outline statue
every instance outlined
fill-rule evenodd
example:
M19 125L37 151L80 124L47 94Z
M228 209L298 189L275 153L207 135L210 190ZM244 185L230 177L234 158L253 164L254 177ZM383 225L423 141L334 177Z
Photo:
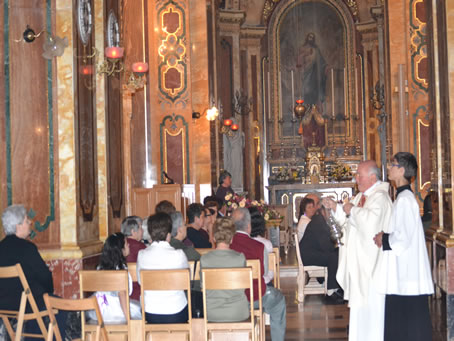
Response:
M232 131L232 134L223 134L224 162L224 169L228 171L232 176L232 187L235 192L243 192L243 150L245 145L245 141L244 133L239 130L236 131Z

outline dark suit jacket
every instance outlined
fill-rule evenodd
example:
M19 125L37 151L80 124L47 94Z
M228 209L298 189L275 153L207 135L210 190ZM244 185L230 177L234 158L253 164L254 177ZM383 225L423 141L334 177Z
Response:
M215 196L217 198L223 201L223 202L227 201L225 200L225 196L229 193L235 194L234 193L233 189L229 186L230 187L225 187L221 185L220 185L217 190Z
M300 248L302 260L305 265L311 265L314 258L318 258L320 254L326 254L331 252L335 252L335 247L333 243L330 238L330 230L323 216L319 214L315 214L312 218L306 229L303 237L300 242Z
M230 248L231 249L244 254L246 259L259 259L260 261L262 277L261 278L262 296L266 293L266 286L265 282L263 278L264 268L264 244L251 238L246 234L237 232L234 236L231 243ZM253 283L254 289L254 293L253 295L254 301L258 300L258 281L254 279ZM249 290L246 290L246 294L249 301Z
M187 227L187 238L194 244L194 248L212 248L212 244L209 241L209 240L204 237L201 232L191 227Z
M7 235L0 243L0 266L11 266L20 263L31 290L39 308L42 309L44 305L42 297L44 293L53 294L53 284L52 275L44 261L40 255L36 246L31 242L27 240L19 238L14 235ZM21 294L23 289L19 279L0 279L0 309L9 309L18 310L20 302Z

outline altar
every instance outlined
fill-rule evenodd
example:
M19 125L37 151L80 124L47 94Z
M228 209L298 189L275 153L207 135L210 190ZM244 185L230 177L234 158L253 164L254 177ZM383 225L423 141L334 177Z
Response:
M269 190L270 204L275 205L290 205L291 219L294 225L298 222L299 210L299 203L306 195L312 192L319 192L322 197L331 197L337 201L342 201L353 196L354 190L356 184L352 182L339 182L337 183L303 184L302 183L286 184L280 184L267 186L268 191Z

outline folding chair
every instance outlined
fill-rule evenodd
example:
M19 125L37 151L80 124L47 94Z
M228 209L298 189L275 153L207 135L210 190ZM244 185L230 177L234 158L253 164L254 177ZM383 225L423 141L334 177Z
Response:
M273 280L272 278L273 285L275 288L280 289L280 268L278 254L277 256L275 251L279 249L274 247L273 252L269 253L268 258L268 264L269 270L273 271L274 275Z
M183 334L187 335L187 339L191 340L192 316L190 288L190 280L189 269L173 269L169 270L140 270L141 286L141 296L142 318L143 340L147 340L147 333L160 333L179 334ZM188 323L168 324L147 324L145 317L145 312L144 293L148 290L158 290L162 291L173 290L183 290L187 291L188 309ZM159 340L158 336L156 339Z
M196 261L188 261L189 264L190 276L191 281L196 280L200 280L200 261L194 262ZM196 267L194 270L194 266Z
M17 278L20 280L23 290L21 297L20 306L18 311L10 310L0 310L0 315L11 339L17 341L21 340L21 337L33 337L46 339L48 333L43 320L43 316L47 316L48 314L47 310L39 311L38 307L32 293L22 269L21 265L19 263L14 266L0 267L0 279ZM40 334L23 333L22 331L24 323L31 320L36 320L40 330ZM17 319L17 323L16 332L13 330L10 319ZM27 302L29 303L32 313L26 313L26 311Z
M107 331L104 324L99 308L97 300L94 296L84 299L64 299L50 296L46 293L44 296L44 301L48 311L50 320L47 341L52 341L54 334L57 341L63 341L57 323L54 311L62 310L67 311L84 311L95 310L97 320L94 340L99 341L101 340L101 334L103 341L108 341ZM73 341L79 341L84 339L73 339ZM91 336L89 340L93 340Z
M327 267L319 266L304 266L301 256L300 251L297 233L294 233L294 237L297 256L298 264L298 272L297 281L298 291L297 298L298 302L304 302L304 296L311 294L327 294ZM316 280L317 277L324 277L324 284L319 284ZM306 271L310 278L309 282L306 285Z
M124 292L126 305L125 319L125 323L104 323L108 334L114 337L119 334L129 338L131 326L130 313L128 272L125 270L79 270L80 290L81 298L98 291L107 291ZM91 333L95 332L97 327L93 321L86 322L85 314L82 310L82 337L83 339L86 333Z
M251 336L251 340L255 341L255 315L253 295L253 281L252 270L249 266L245 268L218 268L202 269L202 286L204 305L204 318L206 333L206 341L210 340L210 333L217 331L231 332L238 331L249 331ZM250 289L250 309L251 315L248 320L239 322L210 322L207 320L207 316L206 294L207 290L236 290L239 289Z
M265 314L263 310L262 299L262 292L267 289L262 287L262 275L261 271L260 260L256 259L249 259L246 266L251 267L253 280L258 280L258 297L259 307L255 311L255 316L258 321L258 327L259 327L257 340L265 340Z
M196 251L201 255L203 255L212 251L213 251L213 248L196 248L195 251Z
M137 267L136 263L127 263L128 271L130 275L133 282L138 282Z

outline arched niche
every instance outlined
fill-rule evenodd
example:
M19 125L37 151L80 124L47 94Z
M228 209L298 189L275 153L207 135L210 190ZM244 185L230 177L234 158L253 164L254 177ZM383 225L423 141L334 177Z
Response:
M317 146L356 144L359 131L358 121L360 117L355 90L359 78L356 74L355 61L356 50L353 19L348 9L343 2L332 0L283 0L274 9L268 28L268 65L270 85L267 92L270 98L267 115L268 120L272 125L271 144L293 142L299 137L298 130L302 131L304 147L310 145L314 139L313 131L317 133ZM324 118L326 123L316 124L316 118L309 124L301 126L293 115L294 102L298 99L303 99L308 107L316 105L315 114Z

